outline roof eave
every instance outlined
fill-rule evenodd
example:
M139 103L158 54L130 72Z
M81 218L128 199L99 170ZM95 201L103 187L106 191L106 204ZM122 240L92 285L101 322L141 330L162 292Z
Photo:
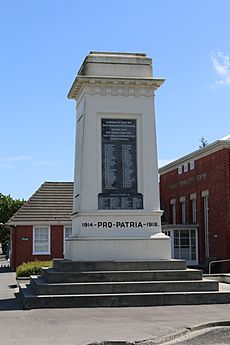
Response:
M14 227L21 226L29 226L46 225L50 225L48 226L57 225L61 225L65 226L66 225L70 225L72 223L70 218L69 220L59 221L37 221L39 220L33 221L23 221L11 222L7 222L6 225Z
M181 157L182 158L177 159L170 163L158 169L159 173L159 174L167 172L170 170L176 169L174 168L186 161L197 158L198 160L199 156L205 156L213 152L211 151L216 151L223 148L230 148L230 141L224 140L218 140L210 144L191 153Z

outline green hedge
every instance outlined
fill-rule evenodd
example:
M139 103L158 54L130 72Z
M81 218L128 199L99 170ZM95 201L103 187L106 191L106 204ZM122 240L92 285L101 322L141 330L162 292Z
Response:
M40 275L41 273L41 268L44 267L51 267L53 266L53 262L51 261L32 261L34 262L30 262L24 263L17 267L16 272L16 276L19 277L28 277L31 275Z

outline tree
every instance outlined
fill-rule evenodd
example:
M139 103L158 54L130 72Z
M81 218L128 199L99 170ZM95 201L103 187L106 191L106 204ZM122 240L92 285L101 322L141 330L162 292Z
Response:
M7 254L7 247L10 236L10 230L6 223L16 212L25 202L25 200L15 199L15 200L9 195L4 195L0 192L0 241L2 244L2 249L4 254Z
M201 143L201 145L199 145L199 148L202 148L208 145L208 143L206 139L202 136L200 140L199 140Z

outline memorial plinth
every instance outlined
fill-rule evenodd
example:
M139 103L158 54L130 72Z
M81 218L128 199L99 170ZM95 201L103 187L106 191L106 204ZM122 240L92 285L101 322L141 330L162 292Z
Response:
M77 101L77 120L74 188L73 217L73 235L66 240L66 259L81 261L141 260L170 259L170 238L161 232L161 214L159 198L155 119L154 102L154 91L160 87L164 80L153 78L152 73L152 60L143 54L91 52L85 59L69 92L68 97Z

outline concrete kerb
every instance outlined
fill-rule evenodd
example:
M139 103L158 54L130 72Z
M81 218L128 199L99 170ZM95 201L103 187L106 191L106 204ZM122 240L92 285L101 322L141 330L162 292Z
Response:
M177 332L173 333L170 335L163 336L158 338L159 339L149 339L138 341L131 342L125 341L112 341L94 342L86 345L162 345L174 340L178 340L183 337L189 335L198 331L204 330L210 328L219 327L230 326L230 321L226 320L223 321L217 321L201 324L196 325L192 327L188 327L184 328Z

